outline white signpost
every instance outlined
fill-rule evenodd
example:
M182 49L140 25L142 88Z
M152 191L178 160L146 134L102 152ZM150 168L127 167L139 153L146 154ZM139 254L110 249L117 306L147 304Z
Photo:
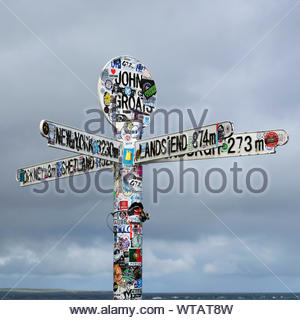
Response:
M252 132L241 133L233 134L230 138L226 138L222 144L217 147L201 151L196 151L184 154L184 155L179 157L177 156L160 159L154 162L166 162L177 161L181 158L184 160L195 160L219 158L232 157L255 155L259 155L270 154L276 153L276 148L283 145L287 143L288 139L288 135L285 130L275 129L277 130L272 130Z
M48 142L48 146L53 147L64 150L96 157L107 160L118 162L119 158L121 143L115 140L94 135L88 133L84 131L67 126L61 125L57 123L50 121L46 120L42 120L40 124L40 132L43 137L47 138Z
M16 179L20 182L20 186L26 186L40 183L46 181L52 181L59 178L67 178L67 177L80 175L86 173L90 173L98 171L106 168L110 168L113 166L111 161L93 157L84 155L78 155L51 161L23 168L17 170L17 174Z
M183 155L189 152L201 151L215 147L223 143L224 139L230 137L233 133L233 124L227 121L211 125L172 134L157 137L136 142L135 148L137 150L135 158L135 163L139 163L152 161L166 157Z
M226 121L185 131L149 139L141 140L143 128L150 124L150 117L155 109L156 95L156 86L147 67L136 59L128 56L120 56L111 60L105 65L98 82L98 92L100 105L107 119L112 125L114 129L115 139L108 139L50 121L45 120L41 121L40 128L41 133L48 141L48 146L81 154L24 168L17 170L17 180L24 186L99 170L110 167L114 167L114 210L113 214L114 238L114 266L113 285L114 299L142 299L142 256L143 224L150 216L145 212L142 202L142 191L143 171L142 164L183 160L192 160L275 153L277 147L285 144L288 140L288 136L285 130L272 130L237 134L233 134L233 126L231 122Z

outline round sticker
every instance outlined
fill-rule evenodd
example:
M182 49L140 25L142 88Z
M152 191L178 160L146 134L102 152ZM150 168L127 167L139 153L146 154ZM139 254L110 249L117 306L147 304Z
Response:
M100 105L105 115L109 122L119 129L123 127L124 123L128 122L137 121L142 123L144 127L150 125L150 115L155 111L156 95L156 85L147 67L135 58L127 56L119 56L109 61L102 70L98 83L98 93Z
M113 86L112 80L108 79L105 81L105 87L107 90L111 90Z
M277 146L278 144L279 139L277 133L273 131L269 132L265 135L265 143L267 147L272 148Z
M225 142L224 142L221 148L221 152L222 151L224 152L228 150L228 144Z
M49 126L47 122L45 121L43 124L42 128L43 132L44 135L47 136L49 132Z

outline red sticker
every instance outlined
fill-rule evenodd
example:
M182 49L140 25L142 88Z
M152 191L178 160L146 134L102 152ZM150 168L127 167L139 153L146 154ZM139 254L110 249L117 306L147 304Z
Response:
M142 262L142 253L141 249L129 249L129 262Z
M120 210L127 210L128 208L128 201L120 201Z
M136 172L138 176L142 177L143 173L143 170L141 165L140 165L136 167Z
M132 224L131 222L130 227L130 236L131 240L134 236L138 235L141 235L141 228L142 228L141 224Z
M114 74L115 74L116 70L115 69L111 69L111 73Z
M278 144L279 139L277 134L278 133L270 131L272 132L268 132L265 136L265 142L266 146L272 148L277 146Z

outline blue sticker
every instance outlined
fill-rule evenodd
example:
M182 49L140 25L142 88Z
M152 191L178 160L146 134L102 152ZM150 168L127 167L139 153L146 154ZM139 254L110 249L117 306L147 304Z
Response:
M61 177L63 173L62 170L63 172L63 168L62 164L63 164L61 160L60 162L58 162L56 163L57 169L57 177Z
M107 79L105 82L105 86L107 90L112 90L113 86L113 83L111 79Z
M131 94L131 90L127 85L127 88L126 86L124 90L126 95L129 96Z
M145 116L144 119L144 123L147 127L150 123L150 117L149 116Z
M121 59L119 58L117 59L116 59L112 61L111 62L111 66L112 68L116 68L121 69Z
M133 165L134 155L134 149L128 148L124 148L123 155L123 164L128 165Z
M140 64L137 64L136 69L136 71L141 72L142 72L143 68L144 67Z
M138 288L141 288L142 286L142 278L141 278L137 280L137 284Z
M24 171L22 170L20 170L19 175L19 182L24 182Z
M100 158L95 158L95 162L96 168L100 168L101 167Z
M92 151L94 153L98 153L99 147L97 141L98 140L93 140L92 147L93 148Z

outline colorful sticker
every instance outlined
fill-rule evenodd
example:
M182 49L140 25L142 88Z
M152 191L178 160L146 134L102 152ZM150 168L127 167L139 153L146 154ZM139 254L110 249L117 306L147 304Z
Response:
M128 201L120 201L120 210L127 210L128 208Z
M105 65L98 82L98 92L100 104L102 109L105 113L105 115L110 122L120 129L126 122L134 119L138 119L144 127L150 124L150 115L155 111L156 93L156 86L147 67L134 58L126 56L120 56L110 61Z
M134 155L134 149L132 148L124 148L123 155L123 164L126 165L133 165Z
M129 249L129 265L133 263L141 263L142 261L142 249Z
M265 136L265 143L267 147L272 148L276 147L278 145L279 139L279 138L276 132L272 131L270 132L268 132Z

